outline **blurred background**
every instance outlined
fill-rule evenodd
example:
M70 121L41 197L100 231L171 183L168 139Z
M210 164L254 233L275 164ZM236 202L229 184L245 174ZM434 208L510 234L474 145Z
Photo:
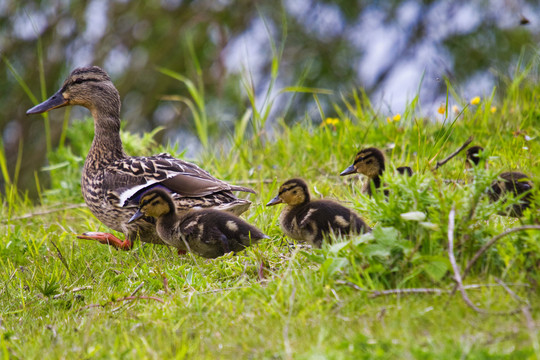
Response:
M131 132L147 132L160 125L166 129L155 136L158 141L175 143L190 157L195 157L202 146L195 134L192 113L185 103L171 100L190 95L184 83L162 73L157 68L169 69L199 83L204 92L211 144L218 142L252 106L248 92L253 91L257 108L267 105L269 99L275 99L267 126L271 128L278 119L292 124L308 115L315 121L322 121L314 96L309 93L277 93L285 87L299 86L330 90L332 94L318 94L317 99L326 116L335 116L332 104L356 90L365 91L376 110L383 114L399 113L418 94L423 115L431 117L446 98L445 78L451 82L460 97L491 96L493 88L519 71L519 66L538 56L538 43L540 39L540 3L536 0L478 0L390 1L308 0L259 1L245 0L163 0L159 1L107 0L76 1L60 0L27 1L0 0L0 48L2 59L0 78L0 128L8 171L13 172L20 158L19 188L35 191L34 173L47 178L40 169L48 164L44 119L39 116L26 117L25 111L34 105L28 91L40 102L55 92L72 69L79 66L99 65L110 74L122 97L124 129ZM50 147L54 148L60 140L66 111L57 110L50 113ZM67 115L72 119L83 119L90 114L84 109L73 108Z

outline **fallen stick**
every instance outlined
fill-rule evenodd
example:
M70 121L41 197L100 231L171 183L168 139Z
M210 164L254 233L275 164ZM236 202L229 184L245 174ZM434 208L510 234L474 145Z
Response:
M478 250L473 257L467 264L462 276L463 280L469 273L471 269L475 262L479 259L482 254L499 240L503 237L512 233L520 231L529 230L540 230L540 225L525 225L520 227L512 228L507 230L502 233L495 236ZM457 285L456 284L452 291L451 296L454 294L457 289Z
M455 151L446 158L441 161L437 161L436 166L433 170L435 171L436 170L440 167L445 164L450 160L460 153L460 152L472 142L474 138L473 136L470 136L464 144L462 145Z
M457 284L457 290L459 290L464 301L470 308L479 313L489 315L508 315L515 314L521 311L521 309L514 310L509 312L491 312L481 308L477 307L470 299L467 294L462 282L462 277L460 273L459 268L456 261L454 253L454 240L455 214L455 208L454 205L449 213L448 228L448 252L449 260L451 264L454 274L454 279Z

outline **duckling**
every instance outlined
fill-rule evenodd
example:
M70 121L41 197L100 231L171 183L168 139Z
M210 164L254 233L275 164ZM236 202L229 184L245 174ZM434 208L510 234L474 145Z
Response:
M353 164L340 173L340 177L351 174L358 173L365 175L368 179L363 185L362 192L372 197L372 183L375 190L381 187L381 177L385 169L385 157L381 150L371 146L370 148L364 149L358 152L355 157Z
M413 175L413 172L411 167L407 166L399 166L401 167L397 167L396 170L400 175L405 175L409 176L409 177Z
M165 244L178 248L180 252L190 251L205 258L215 258L230 252L238 252L243 250L247 247L269 237L262 233L259 229L236 216L227 212L214 209L188 209L178 210L170 191L164 187L158 186L143 193L140 199L137 211L127 223L130 223L146 216L156 218L156 231Z
M466 156L466 168L470 168L473 166L477 166L480 164L481 158L480 153L484 151L484 149L480 146L475 145L467 149ZM487 167L487 163L483 166Z
M282 203L287 204L280 216L280 225L284 233L291 238L302 241L307 241L312 245L320 248L324 237L331 232L343 234L343 235L353 233L360 234L371 230L369 226L355 213L349 209L331 200L310 200L310 194L306 183L303 179L294 178L283 183L279 189L278 195L268 202L265 206L270 206Z
M110 228L124 233L126 237L123 241L111 234L100 232L86 232L77 238L94 240L126 250L131 249L136 238L146 242L162 244L151 218L145 217L136 222L127 223L136 211L137 201L143 192L157 185L163 186L171 191L175 206L179 209L195 207L211 207L232 212L238 215L247 210L252 202L237 198L232 191L255 192L245 187L232 185L217 179L196 165L173 157L166 153L145 157L129 157L124 151L120 136L120 97L108 74L96 65L73 70L61 87L52 97L28 110L26 114L38 114L66 106L79 105L87 108L93 116L95 133L91 147L84 164L81 185L83 196L87 205L96 218Z
M499 199L507 194L513 194L515 197L522 196L519 203L508 207L502 215L506 215L514 217L518 217L522 216L524 211L529 207L532 201L532 195L531 191L533 187L533 183L526 174L514 171L512 172L503 172L498 175L498 179L492 182L488 190L488 196L492 202L498 201ZM477 166L481 163L482 158L480 153L485 150L480 146L472 146L467 150L466 157L466 167ZM487 167L487 164L483 165Z

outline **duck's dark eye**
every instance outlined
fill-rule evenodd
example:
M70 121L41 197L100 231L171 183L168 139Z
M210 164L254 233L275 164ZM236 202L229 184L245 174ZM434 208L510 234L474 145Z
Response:
M75 80L74 83L75 84L79 84L83 83L84 80L81 78L79 78Z
M295 190L294 189L293 194L297 194L297 190Z
M368 165L373 163L373 160L371 159L369 160L368 161L367 159L366 164L368 164Z

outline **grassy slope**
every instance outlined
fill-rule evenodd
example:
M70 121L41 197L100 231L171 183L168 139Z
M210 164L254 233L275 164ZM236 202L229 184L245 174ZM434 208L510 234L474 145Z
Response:
M0 353L17 358L278 358L315 358L321 355L332 358L437 358L540 357L537 332L530 330L522 313L510 316L481 315L469 309L458 295L408 295L370 298L368 292L355 290L345 282L370 290L415 287L451 288L453 283L446 251L448 212L456 205L456 256L462 269L480 245L505 229L519 225L519 221L496 215L502 204L490 205L481 194L499 169L520 168L538 180L540 165L538 160L540 119L538 86L513 86L493 114L489 98L477 106L469 106L453 125L454 113L443 123L415 118L412 105L399 121L390 123L370 110L368 104L357 107L353 98L338 124L320 127L306 122L292 127L280 126L269 140L265 135L241 142L230 151L205 155L202 163L211 173L235 183L250 183L259 193L246 217L273 238L236 256L211 260L182 256L164 247L140 244L131 252L120 252L95 243L76 239L73 234L91 230L105 230L86 208L71 209L18 220L18 216L37 210L11 191L3 200L0 251ZM279 208L266 208L262 205L274 196L281 181L293 176L303 176L319 194L340 199L355 207L376 229L375 238L357 238L320 250L289 247L283 240L277 222ZM529 287L513 286L514 291L532 304L532 316L538 326L540 296L537 288L540 232L530 231L506 237L484 255L465 284L494 283L495 276L509 283L533 284ZM419 174L407 180L387 175L385 179L392 191L388 201L378 197L369 200L359 193L357 178L340 178L337 174L349 165L358 147L366 145L384 146L395 145L387 154L392 165L410 164ZM443 179L466 179L461 155L433 174L430 159L441 159L459 146L470 134L492 154L490 171L478 170L475 185L445 184ZM55 189L43 195L48 208L66 198L75 203L82 202L76 179L82 162L66 148L56 151L56 162L65 164L53 173ZM485 287L467 292L477 306L491 310L513 310L519 305L501 287ZM142 144L125 135L128 152L154 153L148 137L137 150L133 144ZM426 213L425 224L403 220L399 214L415 210ZM130 302L117 300L130 295L142 283L137 295L158 297L164 304L150 298ZM72 137L91 130L91 124L74 123ZM537 205L521 222L531 224L539 214ZM465 218L476 197L480 198L470 221ZM89 142L72 147L75 153L84 154ZM264 262L264 280L259 277L260 263ZM69 290L79 287L92 287L76 293ZM526 141L524 134L536 139Z

